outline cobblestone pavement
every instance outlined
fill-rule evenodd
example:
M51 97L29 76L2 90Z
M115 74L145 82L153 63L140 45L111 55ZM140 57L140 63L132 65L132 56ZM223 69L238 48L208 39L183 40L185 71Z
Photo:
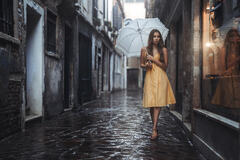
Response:
M33 126L29 128L24 132L18 133L5 139L0 142L0 159L9 160L53 160L57 159L62 160L76 160L80 159L85 160L123 160L199 160L199 155L191 145L181 128L170 114L167 109L161 111L158 128L159 132L159 138L154 141L150 141L151 129L151 120L149 114L149 109L144 109L141 105L141 91L122 91L106 96L100 100L93 101L93 102L83 106L78 111L66 112L55 118Z

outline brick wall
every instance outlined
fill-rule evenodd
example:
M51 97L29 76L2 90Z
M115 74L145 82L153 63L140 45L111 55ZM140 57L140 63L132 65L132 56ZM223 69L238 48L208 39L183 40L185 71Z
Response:
M24 71L24 63L23 58L25 46L23 45L25 40L23 39L25 38L23 20L23 0L14 0L14 7L13 11L14 19L14 36L12 37L5 34L1 32L0 47L5 51L7 56L5 61L0 62L1 68L3 64L7 64L6 69L0 71L1 78L0 83L1 83L0 88L0 94L1 98L0 103L0 124L1 128L0 133L0 139L21 130L21 114L22 98L22 94L21 90L22 86ZM2 61L4 57L0 57Z
M0 103L0 127L1 125L0 139L1 139L21 129L21 118L20 114L21 104L21 82L19 81L10 80L8 84L8 92L6 97L7 99L7 104L5 105L1 105Z

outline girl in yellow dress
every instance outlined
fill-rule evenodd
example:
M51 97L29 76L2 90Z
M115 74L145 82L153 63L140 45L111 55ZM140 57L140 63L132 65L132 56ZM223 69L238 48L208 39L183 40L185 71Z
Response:
M148 46L141 49L141 66L142 68L146 68L146 72L144 84L143 95L143 107L150 108L150 113L153 124L151 140L156 139L158 134L157 131L157 124L161 108L167 106L167 105L176 103L172 88L168 79L166 72L167 67L168 63L168 53L166 48L165 48L161 34L158 30L154 29L150 32L148 40Z

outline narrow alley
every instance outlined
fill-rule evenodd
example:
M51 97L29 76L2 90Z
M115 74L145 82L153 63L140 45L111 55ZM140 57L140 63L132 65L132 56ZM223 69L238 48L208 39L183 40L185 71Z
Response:
M0 0L0 160L114 160L240 160L240 0Z
M115 160L119 159L144 160L196 160L200 159L198 154L192 146L181 127L166 108L161 111L158 127L159 133L158 139L153 141L149 140L151 133L151 122L149 114L149 110L142 107L142 90L130 90L126 91L115 92L112 94L106 95L101 99L93 101L85 105L78 110L66 112L51 120L47 120L43 123L38 123L27 128L25 132L20 132L2 140L0 144L0 159L8 160L12 160L16 159L20 160L49 159L53 160L58 159L75 160L80 159L85 160L89 159L96 160L105 160L110 159Z

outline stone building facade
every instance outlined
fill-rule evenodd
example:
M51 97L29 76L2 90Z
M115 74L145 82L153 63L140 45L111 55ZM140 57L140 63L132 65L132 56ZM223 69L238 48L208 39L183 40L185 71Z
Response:
M115 76L116 72L122 80L124 77L122 70L123 65L117 69L115 65L118 57L118 63L123 64L123 55L115 50L113 42L114 33L112 37L111 23L106 16L108 8L107 1L58 0L54 1L48 0L2 0L0 5L2 10L0 26L0 93L1 97L0 102L0 123L2 127L0 134L1 139L17 131L24 130L27 123L37 119L42 120L55 116L63 112L80 106L86 102L100 97L102 93L114 91L115 85ZM117 88L122 89L124 85L118 84ZM102 16L96 15L95 11Z
M164 0L146 0L145 4L147 12L146 17L158 17L170 30L166 43L168 49L169 55L168 75L172 84L177 101L177 103L172 111L173 115L180 120L194 144L205 157L210 160L215 159L240 159L240 129L240 102L239 74L240 44L240 3L236 0L230 0L226 1L222 0L174 0L170 1Z

